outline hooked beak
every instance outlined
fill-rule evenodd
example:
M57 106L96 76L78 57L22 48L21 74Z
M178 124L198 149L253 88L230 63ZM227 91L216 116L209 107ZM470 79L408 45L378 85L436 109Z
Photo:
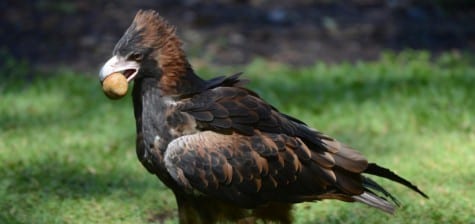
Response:
M113 73L119 73L123 74L126 78L128 83L129 82L135 78L139 70L140 66L136 61L129 61L122 57L118 56L114 56L108 60L103 66L100 71L99 77L102 84L106 77Z

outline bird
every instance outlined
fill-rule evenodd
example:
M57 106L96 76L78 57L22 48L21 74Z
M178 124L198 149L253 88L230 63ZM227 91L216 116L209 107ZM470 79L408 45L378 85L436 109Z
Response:
M175 28L154 10L138 10L131 24L116 44L112 52L112 57L104 64L99 73L101 83L113 73L121 73L129 83L133 83L132 98L136 128L136 151L138 159L148 172L156 176L174 193L178 209L178 219L180 223L253 223L258 221L282 223L293 223L292 206L296 203L334 199L346 202L360 202L392 215L400 204L398 200L369 176L378 176L401 184L423 196L429 198L418 187L389 169L368 161L362 154L349 146L315 129L298 119L281 112L254 92L246 87L248 80L241 77L241 73L228 76L220 76L206 80L196 74L186 56Z

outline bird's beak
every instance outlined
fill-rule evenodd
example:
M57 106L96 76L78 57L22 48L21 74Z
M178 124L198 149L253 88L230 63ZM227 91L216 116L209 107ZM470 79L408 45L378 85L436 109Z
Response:
M138 72L140 67L139 63L135 61L126 60L125 58L118 56L114 56L108 60L103 66L100 71L99 77L101 82L102 83L105 79L105 78L111 74L116 73L120 73L124 75L127 79L128 83L129 82L134 79Z

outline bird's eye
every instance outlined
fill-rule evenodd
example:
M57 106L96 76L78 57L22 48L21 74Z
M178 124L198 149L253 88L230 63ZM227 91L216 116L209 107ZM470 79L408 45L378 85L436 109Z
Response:
M133 53L129 55L128 59L130 60L137 61L141 61L143 59L143 55L139 53Z

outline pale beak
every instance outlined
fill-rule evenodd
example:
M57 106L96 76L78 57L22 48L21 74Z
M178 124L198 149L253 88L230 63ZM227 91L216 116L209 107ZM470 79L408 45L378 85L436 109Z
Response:
M129 82L134 79L138 72L140 67L139 63L132 61L126 60L125 58L118 56L114 56L108 60L103 66L100 71L99 77L101 82L102 83L106 77L113 73L121 73L126 77L128 82Z

